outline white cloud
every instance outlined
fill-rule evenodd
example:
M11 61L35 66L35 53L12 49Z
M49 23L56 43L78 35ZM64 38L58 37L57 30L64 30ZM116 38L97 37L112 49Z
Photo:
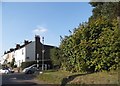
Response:
M37 34L42 34L48 31L45 27L40 26L36 26L38 27L32 31L34 34L39 35Z

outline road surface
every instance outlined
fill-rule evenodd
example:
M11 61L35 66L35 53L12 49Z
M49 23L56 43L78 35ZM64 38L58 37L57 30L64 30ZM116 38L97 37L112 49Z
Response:
M44 84L40 82L35 80L35 75L29 74L18 73L14 73L12 74L0 74L0 79L2 76L2 86L42 86L39 84Z

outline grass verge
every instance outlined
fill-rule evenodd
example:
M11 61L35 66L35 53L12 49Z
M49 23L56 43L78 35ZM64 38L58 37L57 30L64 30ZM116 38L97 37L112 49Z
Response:
M89 74L82 76L78 76L71 81L67 83L71 84L119 84L119 76L118 71L112 71L108 72L104 71L106 72L100 72Z
M51 70L47 70L49 71L44 71L43 73L38 75L37 78L38 80L43 81L47 84L61 84L62 79L65 77L69 76L71 73L64 71L59 71Z
M118 84L119 82L118 75L119 77L118 71L119 70L107 72L102 72L87 74L76 73L72 73L64 71L58 70L60 71L47 70L49 71L44 71L44 72L43 74L39 74L37 77L38 80L43 81L47 84Z

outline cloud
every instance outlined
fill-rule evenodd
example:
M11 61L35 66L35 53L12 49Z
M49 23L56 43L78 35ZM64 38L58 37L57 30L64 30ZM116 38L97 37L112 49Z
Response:
M40 26L36 26L38 27L32 31L34 34L42 34L48 31L45 27Z

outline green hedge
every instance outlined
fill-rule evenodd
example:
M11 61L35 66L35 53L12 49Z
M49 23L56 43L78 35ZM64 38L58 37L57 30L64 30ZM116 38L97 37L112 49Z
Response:
M21 67L23 69L30 66L37 63L35 62L37 61L31 61L27 62L22 62Z

